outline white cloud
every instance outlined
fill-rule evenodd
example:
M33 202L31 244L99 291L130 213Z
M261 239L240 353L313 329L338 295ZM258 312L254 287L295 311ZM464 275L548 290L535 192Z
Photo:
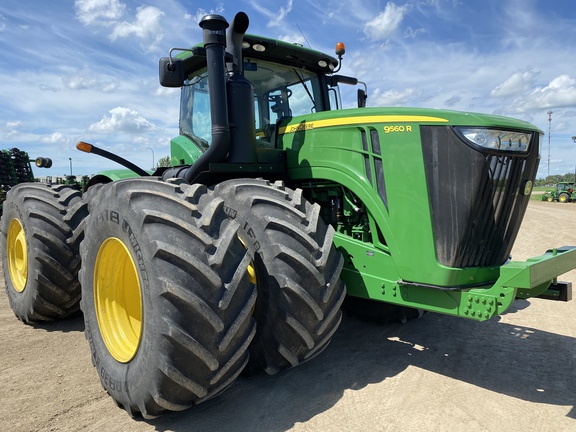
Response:
M117 24L110 35L110 39L113 41L119 38L127 37L133 35L140 39L144 40L150 43L149 49L152 50L156 48L158 43L163 38L163 31L159 21L164 14L160 9L153 6L146 6L144 7L138 7L134 22L130 23L125 21Z
M273 27L282 25L284 20L292 10L293 0L288 0L286 6L281 6L278 11L273 11L269 9L264 7L257 1L252 0L250 3L253 8L257 11L266 16L268 19L267 27Z
M222 3L219 3L216 7L215 9L211 9L208 11L202 8L198 8L195 14L194 15L186 14L184 19L191 20L196 23L199 23L202 18L206 15L211 14L216 14L223 15L224 13L224 7Z
M88 130L94 132L115 132L138 133L155 130L156 129L155 125L141 116L138 112L125 107L117 107L109 110L110 116L104 115L100 121L89 126Z
M407 27L404 32L404 37L408 39L412 39L416 38L419 34L425 34L429 32L427 30L423 28L419 28L415 30L411 27Z
M290 43L299 44L304 46L308 46L308 42L304 36L300 33L291 33L293 34L286 35L282 35L278 36L278 39Z
M404 105L410 102L412 96L416 94L415 90L411 88L407 88L399 91L393 90L388 90L383 92L379 89L376 89L370 96L371 106L393 106Z
M532 93L527 96L514 101L514 107L516 112L521 113L560 107L574 107L576 104L576 80L567 74L563 74L555 78L545 87L536 88Z
M512 75L501 84L499 85L491 91L491 95L497 97L501 97L514 96L527 91L533 87L534 78L538 74L530 69L522 72L517 72Z
M125 4L117 0L75 0L76 16L79 21L85 25L95 24L108 25L118 21L123 15L126 8Z
M22 127L22 122L20 121L11 121L6 123L6 128L9 129L15 129L20 127L21 125Z
M76 0L75 5L77 19L86 26L91 25L98 25L113 29L108 33L108 38L113 41L133 36L143 41L143 46L145 51L154 51L164 36L163 28L160 24L160 20L166 14L161 10L154 6L141 6L136 8L136 14L129 20L121 20L126 13L127 5L118 0Z
M40 142L50 144L67 144L71 141L70 137L66 137L66 136L59 132L54 132L54 133L47 135L41 136L40 138Z
M96 76L85 67L83 70L75 74L69 76L67 75L62 77L62 81L65 87L74 90L89 90L87 89L98 90L104 92L111 92L117 89L118 85L117 81L103 79Z
M385 10L379 14L373 19L367 22L364 28L364 33L368 38L369 40L376 41L381 41L391 37L396 31L400 25L405 15L408 11L408 6L398 6L392 2L388 2L386 5Z
M1 129L2 134L1 137L4 140L14 140L15 138L16 137L20 135L20 128L22 127L23 123L19 121L10 121L5 124L5 127Z

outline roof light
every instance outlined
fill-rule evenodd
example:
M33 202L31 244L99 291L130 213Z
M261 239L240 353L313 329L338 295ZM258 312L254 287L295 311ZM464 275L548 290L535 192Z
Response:
M320 60L319 59L318 64L321 68L326 68L328 66L328 62L325 60Z
M336 45L335 53L339 56L343 56L345 53L345 46L343 42L338 42Z
M245 49L250 48L250 46L249 42L245 41L243 41L242 44L242 48Z
M264 52L266 49L266 47L262 44L256 43L252 45L252 47L255 51L260 52Z

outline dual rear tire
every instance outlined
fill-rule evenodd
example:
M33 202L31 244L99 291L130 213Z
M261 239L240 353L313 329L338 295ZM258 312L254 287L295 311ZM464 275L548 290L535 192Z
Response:
M12 309L17 318L25 322L51 321L67 317L78 311L81 294L78 273L80 267L79 244L83 236L83 221L87 214L87 207L78 191L68 186L37 183L21 183L10 190L3 205L3 213L0 223L0 250L2 250L2 264L7 295Z
M321 221L318 205L312 205L302 197L302 191L287 189L283 184L251 179L225 181L209 191L204 186L163 182L152 178L123 180L91 188L82 199L79 192L67 186L23 185L13 188L5 204L2 221L3 265L11 306L22 321L52 320L66 316L81 308L84 313L85 333L101 383L114 400L133 416L155 417L166 410L179 411L205 400L226 389L247 366L249 371L264 370L270 374L301 364L322 352L328 345L342 318L340 309L346 290L339 277L344 261L333 245L334 229Z
M326 348L340 323L342 314L340 308L345 296L345 285L339 278L344 260L333 245L334 229L321 220L319 205L310 203L302 197L302 189L291 190L279 182L272 184L264 180L242 179L223 182L215 186L213 194L225 200L228 216L240 224L239 235L254 260L255 279L258 295L253 315L258 324L256 336L250 347L249 371L264 370L269 374L274 374L283 369L296 366L314 357Z

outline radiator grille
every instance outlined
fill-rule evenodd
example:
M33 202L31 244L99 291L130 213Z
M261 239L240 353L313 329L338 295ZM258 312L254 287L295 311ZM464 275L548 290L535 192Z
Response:
M458 268L502 265L508 259L529 200L523 192L528 181L534 181L538 164L538 133L534 136L528 155L494 154L484 153L468 145L447 126L421 126L421 132L424 160L432 218L437 259L443 265Z

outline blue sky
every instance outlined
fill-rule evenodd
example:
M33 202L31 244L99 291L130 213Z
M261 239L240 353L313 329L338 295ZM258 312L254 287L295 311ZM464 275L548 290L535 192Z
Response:
M549 172L556 175L575 171L576 147L571 138L576 134L576 9L572 0L413 0L398 1L358 0L264 0L206 1L151 0L143 2L128 0L1 0L0 17L0 149L17 147L28 152L31 157L46 156L53 158L54 168L36 171L36 175L62 175L70 172L69 161L72 157L74 174L89 174L118 166L97 156L84 154L74 149L77 141L84 140L119 154L148 169L154 160L169 154L169 139L177 134L179 91L158 86L158 61L172 47L188 47L202 40L198 20L206 13L220 13L230 20L241 9L250 16L249 32L303 44L332 54L337 41L345 42L347 51L341 73L356 76L368 84L368 106L416 106L501 114L530 121L546 132L538 177L548 175L548 111L552 111Z

